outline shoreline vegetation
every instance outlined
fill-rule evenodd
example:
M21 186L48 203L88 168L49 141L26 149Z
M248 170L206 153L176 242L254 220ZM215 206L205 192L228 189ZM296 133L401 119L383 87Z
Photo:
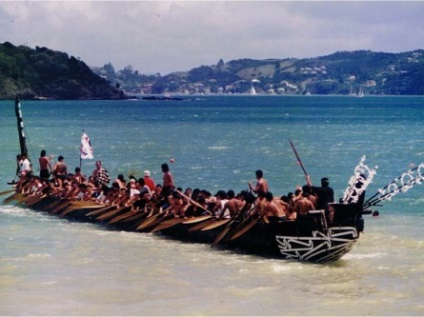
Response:
M174 72L163 76L159 73L152 75L144 75L130 65L117 72L110 63L100 67L89 67L81 60L65 53L38 46L34 49L27 46L15 46L8 42L0 44L0 100L11 100L18 94L22 99L33 100L124 100L130 99L175 100L179 97L201 95L279 95L283 96L302 95L343 95L355 97L387 95L417 96L424 95L424 85L422 81L424 74L424 50L420 49L408 52L396 53L389 53L366 51L343 51L325 56L303 59L292 58L256 60L247 58L225 62L221 59L214 65L197 67L188 71Z

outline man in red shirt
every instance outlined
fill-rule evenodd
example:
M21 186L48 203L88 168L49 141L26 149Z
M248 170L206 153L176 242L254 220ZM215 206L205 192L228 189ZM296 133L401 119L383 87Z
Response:
M145 170L144 173L144 179L145 185L147 185L151 191L154 191L156 186L154 181L151 177L151 174L149 170Z

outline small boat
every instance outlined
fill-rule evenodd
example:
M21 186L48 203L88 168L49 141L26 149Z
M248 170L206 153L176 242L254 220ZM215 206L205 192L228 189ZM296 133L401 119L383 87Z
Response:
M4 204L16 203L36 211L49 213L53 216L83 222L99 223L110 229L140 232L152 232L157 235L185 241L211 244L212 246L265 257L321 263L333 262L341 258L353 249L364 230L364 215L373 214L371 208L401 192L405 192L424 180L424 163L407 171L365 201L366 189L376 174L376 170L368 167L363 156L354 170L354 174L349 181L343 197L338 203L332 203L324 210L311 210L305 215L294 220L269 221L259 215L251 214L240 211L232 219L217 219L207 209L203 215L187 218L174 218L159 208L145 208L141 210L135 210L130 206L111 206L88 202L65 199L49 195L37 196L26 196L17 192L3 200ZM26 150L25 137L23 133L23 122L18 98L15 103L21 152ZM307 174L293 144L290 140L294 152L303 171ZM178 192L191 203L198 204L180 192Z

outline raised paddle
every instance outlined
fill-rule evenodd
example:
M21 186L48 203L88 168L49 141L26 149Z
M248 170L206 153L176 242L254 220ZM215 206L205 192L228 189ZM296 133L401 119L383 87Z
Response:
M289 137L289 141L293 151L297 159L298 164L300 165L306 177L307 175L308 177L308 174L305 169L298 153L293 143Z
M289 137L289 142L295 155L297 159L298 164L300 165L302 169L307 180L307 183L310 190L312 192L311 184L309 178L308 178L309 176L305 169L303 164L297 151L291 139Z

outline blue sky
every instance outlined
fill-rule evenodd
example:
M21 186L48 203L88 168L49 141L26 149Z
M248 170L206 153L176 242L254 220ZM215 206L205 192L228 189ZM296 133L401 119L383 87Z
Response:
M90 66L102 66L110 61L117 71L129 65L142 73L151 74L159 72L163 75L176 71L186 71L198 66L216 64L221 58L225 61L243 58L263 59L270 58L305 58L326 55L339 51L347 51L363 49L382 52L401 52L424 48L424 2L420 1L65 1L0 1L0 43L8 41L15 45L26 45L33 48L38 46L66 52L72 56L78 57Z

